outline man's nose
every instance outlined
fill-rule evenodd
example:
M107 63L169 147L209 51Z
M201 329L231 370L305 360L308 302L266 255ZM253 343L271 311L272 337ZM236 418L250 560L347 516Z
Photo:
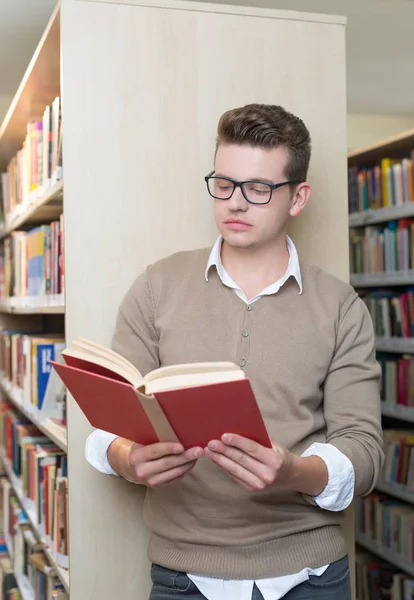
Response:
M241 210L243 211L247 210L248 206L248 202L244 197L242 191L240 187L235 187L232 197L228 201L228 209L233 212L236 212Z

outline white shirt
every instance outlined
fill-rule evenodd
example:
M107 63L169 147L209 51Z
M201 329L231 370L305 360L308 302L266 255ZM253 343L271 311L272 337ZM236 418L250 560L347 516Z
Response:
M191 574L187 575L208 600L251 600L254 583L258 587L265 600L279 600L290 590L308 579L310 575L322 575L329 565L324 565L315 569L306 568L295 574L267 579L251 580L224 580ZM325 488L314 500L323 509L333 511L341 511L347 508L353 499L354 492L355 474L351 461L335 447L326 443L313 443L301 456L317 455L324 460L328 471L328 482ZM292 240L287 236L287 246L289 253L289 263L284 276L249 301L245 294L226 272L221 260L221 251L222 239L220 235L211 251L204 276L207 282L210 269L214 266L223 284L233 289L238 296L247 304L255 303L261 296L276 294L290 277L294 277L298 285L299 293L302 293L302 282L299 259L296 248ZM111 443L117 436L97 429L87 438L85 454L87 461L102 473L117 475L107 461L107 451Z

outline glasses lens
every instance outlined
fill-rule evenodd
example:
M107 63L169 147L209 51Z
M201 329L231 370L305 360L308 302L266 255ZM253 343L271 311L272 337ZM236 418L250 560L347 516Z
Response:
M220 199L229 199L233 193L234 185L231 181L221 178L212 177L208 181L208 185L210 194L214 197Z
M269 202L271 195L271 188L268 184L264 183L256 182L248 182L243 184L243 190L248 200L253 203L260 204Z

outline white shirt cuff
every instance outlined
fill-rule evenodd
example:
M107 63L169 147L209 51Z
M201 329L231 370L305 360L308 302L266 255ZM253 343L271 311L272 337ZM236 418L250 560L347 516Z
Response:
M110 445L118 436L115 435L102 430L95 430L87 438L85 446L85 456L87 461L96 469L102 473L118 476L118 474L113 470L108 461L107 456L107 452Z
M333 511L341 511L346 509L351 503L354 497L355 479L355 472L352 464L348 457L346 456L333 445L326 443L313 443L301 456L303 457L312 456L318 456L325 462L328 472L328 482L324 490L317 496L312 497L322 509Z

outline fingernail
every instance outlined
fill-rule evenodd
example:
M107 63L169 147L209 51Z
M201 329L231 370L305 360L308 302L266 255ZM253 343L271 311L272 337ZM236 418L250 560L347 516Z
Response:
M231 441L231 434L226 434L228 433L224 434L223 433L222 440L222 441L226 443L230 443Z
M213 450L216 450L218 447L218 442L216 441L210 441L208 445L209 448Z
M203 450L200 448L196 448L193 452L193 456L196 458L201 457L203 454Z
M178 446L174 448L174 453L177 454L181 454L183 452L183 448L179 446Z
M205 447L205 452L206 456L210 457L214 454L213 453L208 447L206 449Z

